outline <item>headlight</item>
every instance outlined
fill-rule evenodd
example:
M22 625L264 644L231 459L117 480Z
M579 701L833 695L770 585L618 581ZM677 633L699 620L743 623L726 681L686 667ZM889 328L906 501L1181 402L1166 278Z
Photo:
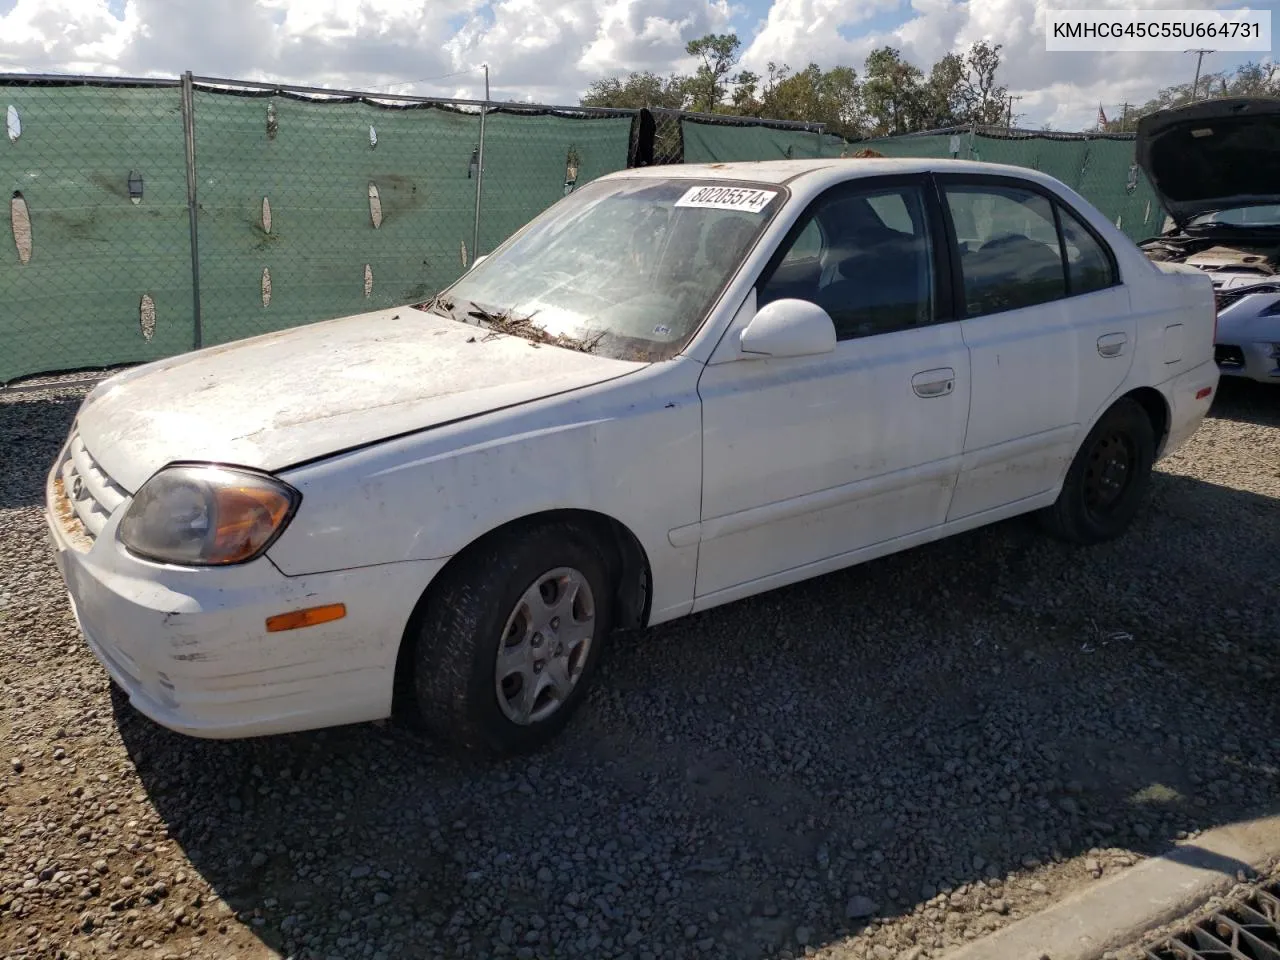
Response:
M302 496L289 485L270 477L238 469L199 465L176 465L160 470L138 491L118 526L117 537L128 550L141 557L161 562L193 566L225 565L246 562L262 554L285 528Z

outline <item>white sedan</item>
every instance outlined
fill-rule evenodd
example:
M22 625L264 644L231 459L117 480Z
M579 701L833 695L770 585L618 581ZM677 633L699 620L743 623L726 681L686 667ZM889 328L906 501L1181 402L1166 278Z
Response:
M137 367L106 380L87 396L47 484L49 528L85 640L137 709L166 727L201 737L242 737L373 720L409 707L437 738L460 748L510 754L546 743L580 703L612 628L652 625L1033 510L1060 536L1087 544L1120 535L1140 508L1154 461L1183 444L1204 418L1220 375L1213 359L1214 297L1209 278L1185 265L1155 264L1078 194L1038 172L956 160L828 160L650 167L596 179L545 212L429 303L316 323Z

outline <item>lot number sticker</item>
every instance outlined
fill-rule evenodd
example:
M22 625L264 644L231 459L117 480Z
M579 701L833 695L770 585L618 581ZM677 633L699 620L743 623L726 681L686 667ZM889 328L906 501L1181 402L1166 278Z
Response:
M777 194L777 191L735 187L702 186L690 188L675 204L676 207L688 207L735 210L759 214Z

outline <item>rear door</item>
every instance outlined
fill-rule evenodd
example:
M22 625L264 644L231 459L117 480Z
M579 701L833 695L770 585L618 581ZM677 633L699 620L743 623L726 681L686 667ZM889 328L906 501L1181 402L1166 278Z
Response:
M970 413L961 470L947 520L957 520L1041 496L1060 483L1088 424L1124 380L1133 357L1134 326L1126 289L1120 285L1113 254L1083 220L1050 192L1018 177L942 175L938 176L950 237L964 340L970 351L973 378Z

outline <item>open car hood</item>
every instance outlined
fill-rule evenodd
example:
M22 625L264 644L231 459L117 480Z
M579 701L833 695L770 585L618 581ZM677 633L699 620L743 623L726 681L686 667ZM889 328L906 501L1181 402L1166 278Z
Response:
M1181 229L1196 216L1236 207L1280 203L1280 98L1223 98L1155 112L1140 119L1136 137L1136 159L1172 219Z

